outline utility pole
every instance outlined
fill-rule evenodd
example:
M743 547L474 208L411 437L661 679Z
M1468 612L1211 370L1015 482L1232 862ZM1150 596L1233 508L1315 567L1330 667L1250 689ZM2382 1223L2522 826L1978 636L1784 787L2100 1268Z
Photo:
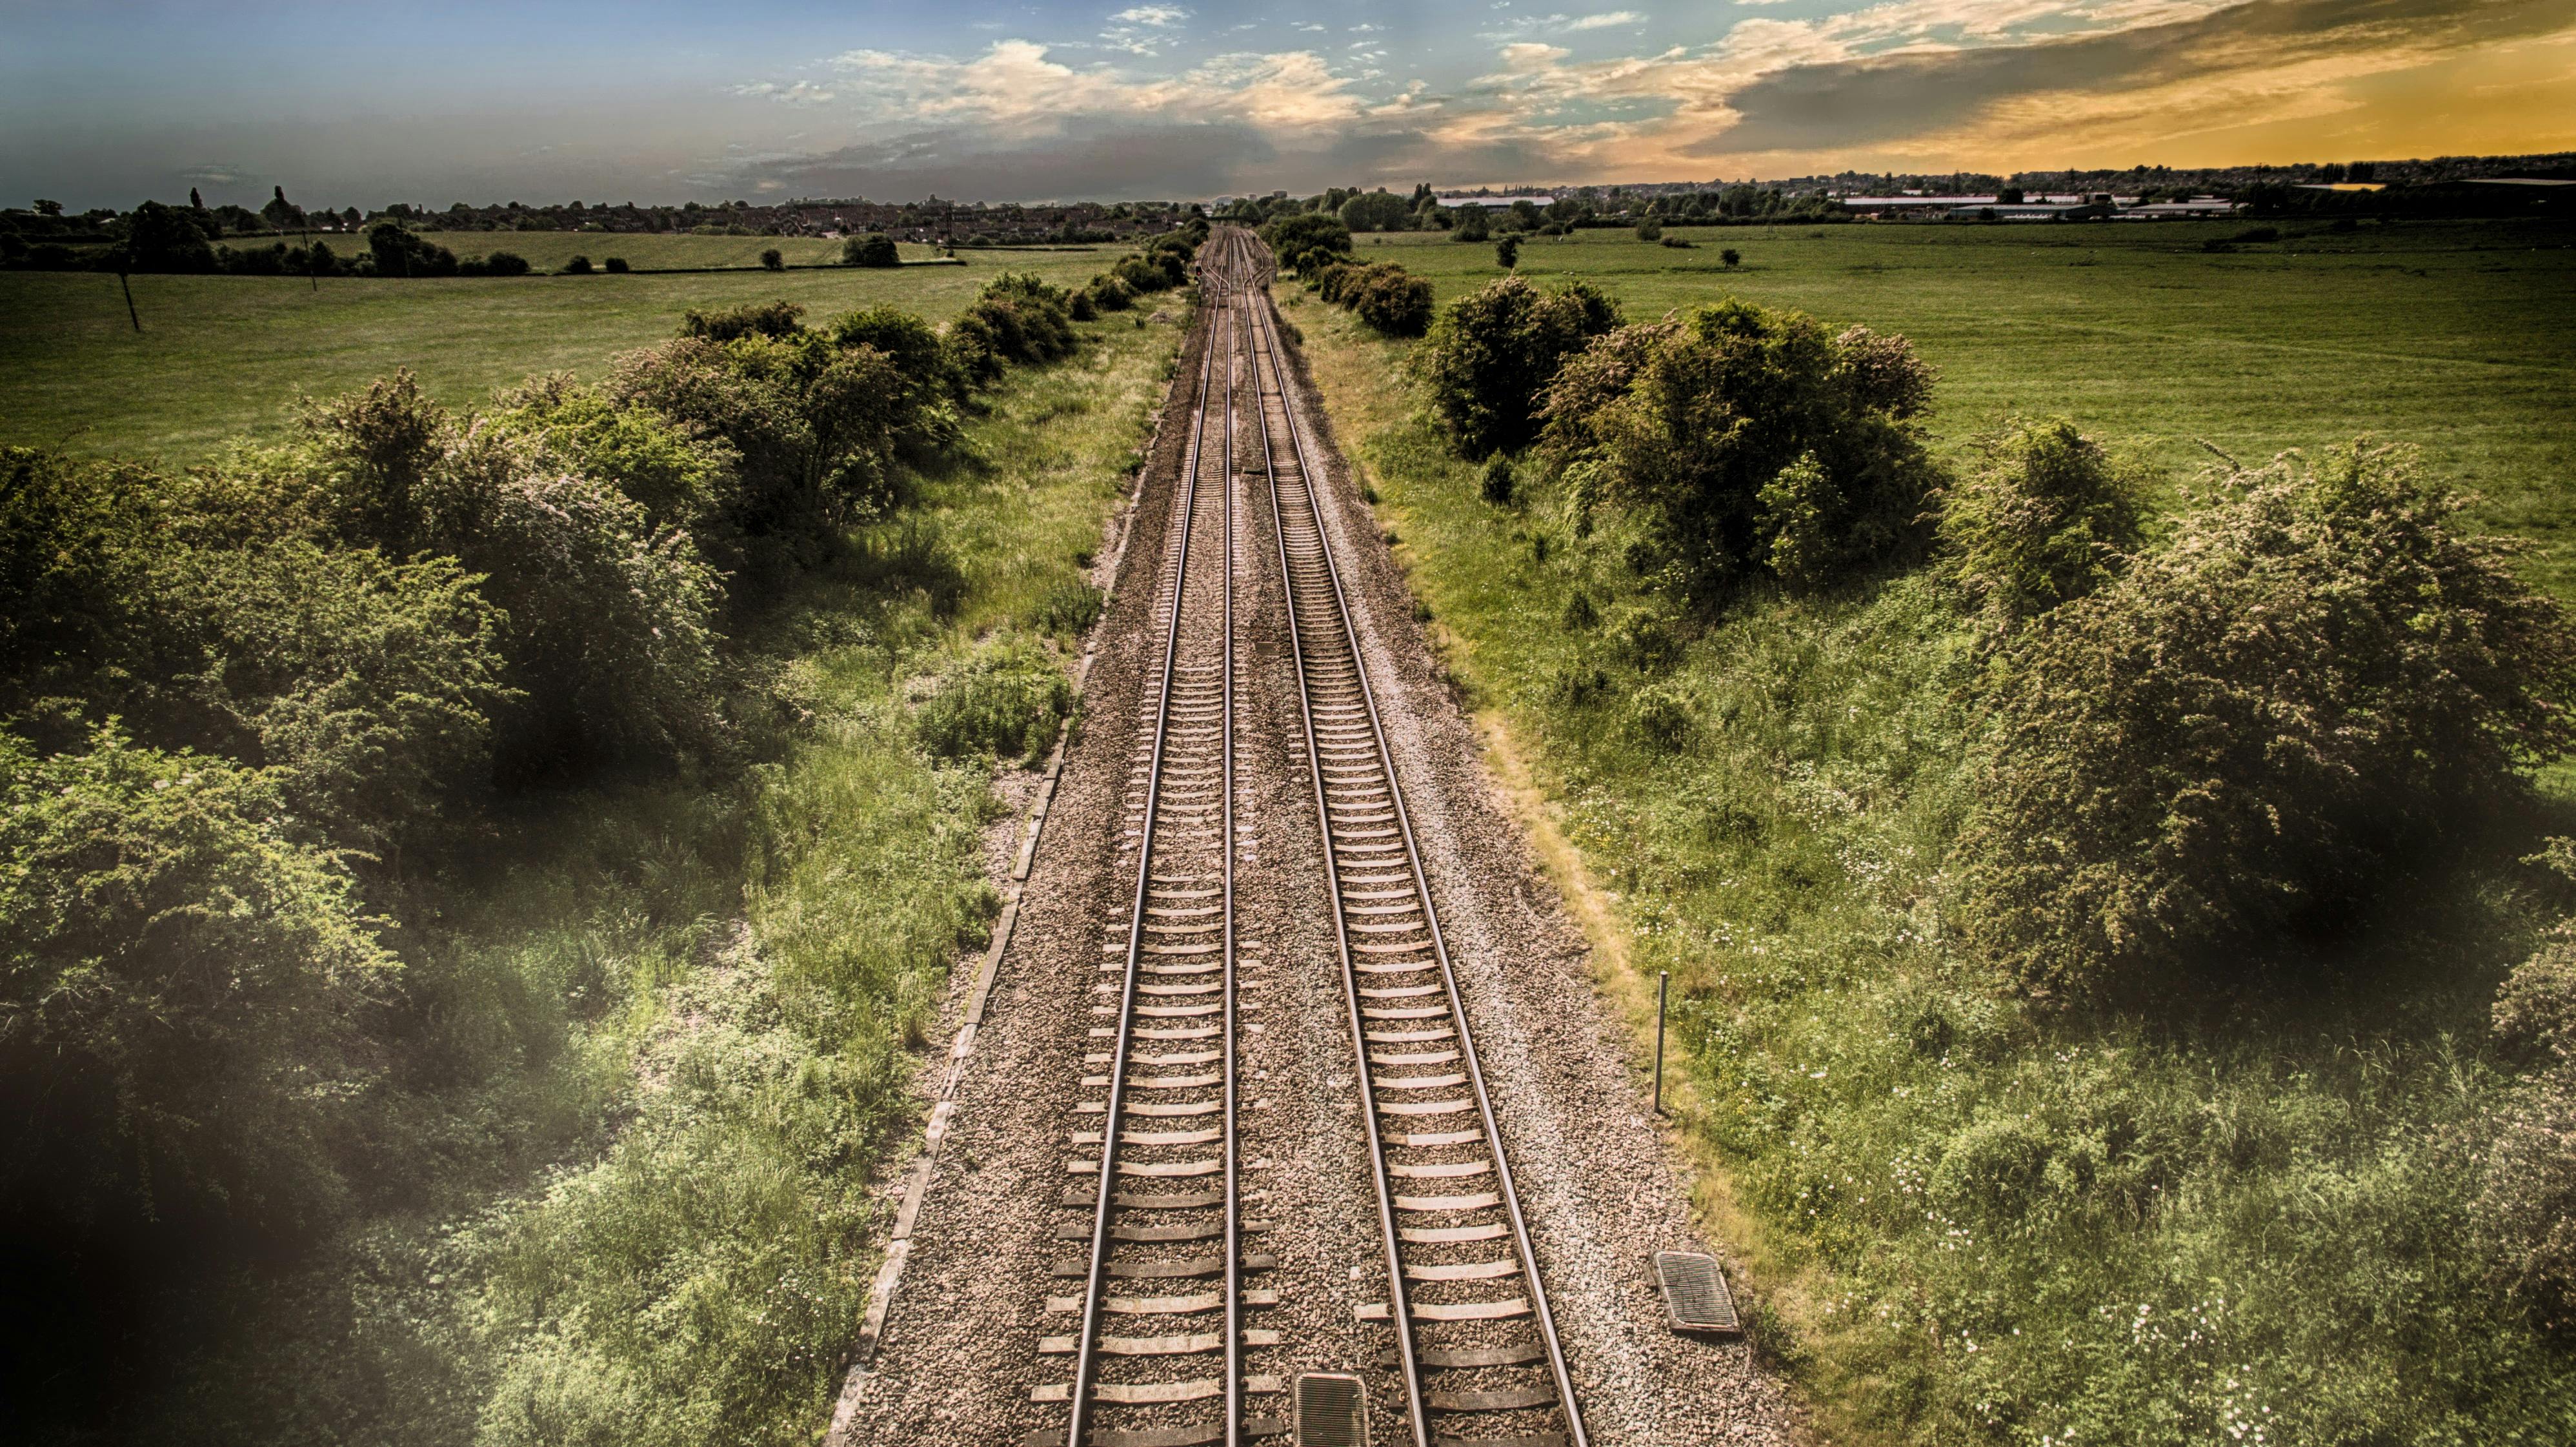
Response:
M142 330L128 279L129 255L121 245L115 253L115 261L121 289L129 312L129 319L135 332L140 334Z

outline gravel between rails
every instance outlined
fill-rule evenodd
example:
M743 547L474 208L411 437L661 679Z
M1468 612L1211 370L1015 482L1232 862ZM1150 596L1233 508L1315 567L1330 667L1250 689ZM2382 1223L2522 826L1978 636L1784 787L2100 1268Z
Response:
M1292 350L1297 406L1363 647L1593 1440L1617 1445L1787 1441L1787 1399L1740 1346L1677 1338L1665 1330L1650 1263L1653 1250L1692 1246L1683 1190L1626 1067L1622 1039L1587 977L1583 943L1500 806L1473 737L1419 633L1401 575L1349 480L1314 391ZM1049 1273L1084 1248L1057 1235L1089 1214L1060 1205L1080 1080L1106 940L1125 938L1134 855L1120 852L1134 763L1147 748L1161 639L1155 626L1209 307L1175 368L1075 733L925 1203L872 1370L856 1378L838 1443L998 1444L1065 1423L1063 1404L1031 1402L1032 1387L1071 1380L1070 1359L1038 1355L1039 1337L1075 1329L1044 1298L1078 1289ZM1393 1343L1387 1326L1354 1320L1354 1305L1387 1297L1303 739L1266 485L1258 473L1258 416L1245 399L1237 420L1238 819L1249 837L1237 865L1241 952L1262 959L1245 1017L1243 1158L1272 1164L1245 1173L1248 1218L1273 1223L1244 1244L1280 1259L1246 1283L1279 1291L1280 1305L1248 1311L1246 1324L1280 1331L1282 1346L1249 1350L1246 1372L1288 1378L1303 1370L1358 1370ZM1017 839L1014 819L993 856L1005 876ZM1251 1395L1249 1415L1285 1412L1283 1397ZM1134 1413L1101 1424L1132 1427L1179 1418ZM1375 1410L1385 1413L1384 1372L1368 1372Z

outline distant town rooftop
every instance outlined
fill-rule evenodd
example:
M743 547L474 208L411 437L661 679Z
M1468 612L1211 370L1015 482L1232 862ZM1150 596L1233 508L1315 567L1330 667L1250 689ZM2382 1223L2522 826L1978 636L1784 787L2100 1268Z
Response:
M1435 197L1437 204L1452 209L1468 206L1488 208L1507 208L1524 201L1539 206L1551 205L1557 198L1547 194L1527 194L1523 195L1499 196L1464 195Z

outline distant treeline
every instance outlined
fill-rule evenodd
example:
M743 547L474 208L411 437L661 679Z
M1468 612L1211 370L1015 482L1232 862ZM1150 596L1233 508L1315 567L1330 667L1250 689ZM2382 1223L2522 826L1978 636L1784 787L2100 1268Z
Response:
M762 206L743 201L655 206L567 203L529 207L518 202L478 207L460 201L443 211L399 202L370 213L356 207L308 209L289 200L280 186L257 212L235 204L207 205L193 188L184 207L148 201L131 213L103 209L67 215L60 203L39 199L30 210L0 210L0 264L45 269L93 269L140 224L152 209L182 214L209 243L248 240L259 244L242 253L279 247L302 251L317 235L353 238L387 222L405 230L449 232L569 232L605 235L823 236L874 233L921 243L976 245L1087 245L1139 239L1188 221L1197 208L1177 202L1083 203L1036 206L965 204L934 199L924 202L804 201Z

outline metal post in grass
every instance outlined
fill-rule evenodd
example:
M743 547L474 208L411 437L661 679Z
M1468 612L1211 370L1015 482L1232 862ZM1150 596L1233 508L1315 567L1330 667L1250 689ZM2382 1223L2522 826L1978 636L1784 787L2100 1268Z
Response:
M1666 1023L1666 1007L1669 983L1669 971L1659 970L1657 1040L1655 1063L1653 1113L1659 1116L1663 1113L1661 1105L1664 1067Z
M115 266L133 330L137 333L142 332L134 300L131 293L129 276L130 264L130 255L122 246L110 254Z

